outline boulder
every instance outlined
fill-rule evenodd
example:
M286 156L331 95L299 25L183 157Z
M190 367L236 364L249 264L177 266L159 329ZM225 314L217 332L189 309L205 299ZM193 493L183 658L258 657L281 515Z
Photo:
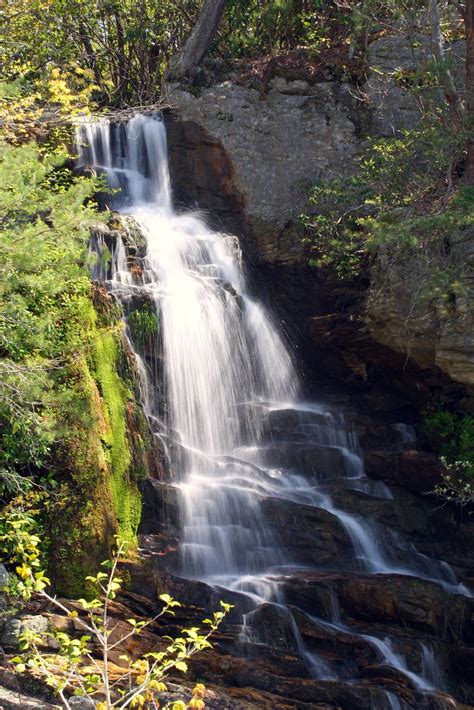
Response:
M24 615L26 616L8 618L4 620L0 627L0 645L10 648L17 649L19 645L19 638L24 631L29 631L41 634L47 631L49 626L48 620L45 616L37 615Z

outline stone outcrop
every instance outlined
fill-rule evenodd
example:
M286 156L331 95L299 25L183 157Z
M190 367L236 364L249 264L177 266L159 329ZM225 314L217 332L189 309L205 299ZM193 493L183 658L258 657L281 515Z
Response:
M167 85L165 94L172 109L167 117L173 187L178 201L208 211L210 217L239 235L250 262L278 268L272 275L276 283L272 298L287 311L308 297L313 303L313 317L327 316L324 306L319 276L303 270L308 260L299 215L306 210L309 188L320 179L348 173L355 169L355 160L369 136L394 136L402 129L416 127L420 113L416 98L407 90L412 72L431 61L430 38L422 35L408 38L401 33L381 36L369 44L368 63L372 70L364 83L325 79L321 76L274 75L263 87L232 78L203 86ZM474 384L474 316L471 306L472 294L458 295L443 314L429 299L419 299L420 284L426 281L429 269L472 264L474 239L469 234L453 234L448 255L437 255L428 265L415 254L397 262L381 251L373 269L367 303L359 301L360 330L350 327L360 341L361 336L382 368L388 350L415 364L421 372L417 382L444 376L466 387L471 397ZM344 366L364 379L366 363L362 352L355 356L350 337L342 348ZM456 82L462 88L464 44L458 40L446 48ZM305 285L303 297L297 290L303 278ZM325 340L323 350L332 352L332 344ZM309 309L301 306L305 319ZM334 317L342 312L328 311ZM293 321L302 314L291 314Z
M371 337L398 352L408 354L421 368L441 370L456 382L464 384L470 391L474 391L474 319L472 277L474 266L474 230L462 233L454 230L443 254L432 255L408 253L395 259L387 250L380 251L377 262L372 272L372 287L367 300L366 321ZM447 286L441 289L437 299L434 284L430 287L434 269L448 272L450 269L467 275L464 292L450 294ZM421 297L425 291L432 292L432 298Z
M167 100L173 108L169 128L170 158L172 175L178 198L184 192L195 199L199 207L221 213L227 199L231 203L230 211L242 210L244 230L253 237L256 257L270 263L298 263L304 259L299 215L304 210L309 189L318 179L344 171L358 150L357 118L361 103L349 85L332 82L311 84L302 80L288 81L280 76L271 80L268 93L264 96L257 90L228 81L201 91L198 97L179 86L168 86ZM185 143L186 154L180 158L176 154ZM208 177L211 170L215 178Z
M401 32L393 35L385 34L369 44L368 51L368 64L371 69L368 79L363 88L372 111L372 120L371 131L374 135L389 136L397 135L401 129L412 129L416 127L420 117L420 108L416 97L405 89L414 70L425 67L432 59L430 36L418 33L408 36ZM463 61L465 54L465 46L463 41L456 41L446 47L446 57L455 76L456 82L460 88L463 82Z

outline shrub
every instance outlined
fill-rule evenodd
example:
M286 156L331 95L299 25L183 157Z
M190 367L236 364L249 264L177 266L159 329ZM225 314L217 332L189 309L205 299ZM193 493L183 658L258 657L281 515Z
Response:
M129 629L115 636L116 624L111 615L110 605L121 589L122 579L119 575L119 564L126 551L126 543L118 542L116 551L111 560L104 562L102 570L86 579L96 592L96 596L90 600L82 599L67 605L48 592L49 581L41 569L39 546L40 538L35 532L35 519L16 511L5 518L0 539L1 547L14 567L20 580L18 588L26 601L33 595L44 599L62 614L73 620L76 633L54 628L45 632L26 630L20 638L20 654L12 659L18 673L28 672L41 679L58 694L64 707L71 708L67 697L71 694L93 698L97 710L121 709L142 707L149 703L158 708L160 698L167 690L165 680L172 671L187 672L187 661L196 653L210 647L209 637L217 630L231 605L221 603L221 610L202 622L207 628L203 631L195 627L183 630L178 638L164 637L165 644L163 650L149 652L134 660L124 653L120 658L126 665L112 678L110 666L112 652L123 648L124 643L140 633L166 614L171 615L180 604L166 593L159 596L164 607L152 618L145 620L127 619ZM197 684L194 689L192 698L186 706L181 700L171 705L174 710L204 708L204 686Z

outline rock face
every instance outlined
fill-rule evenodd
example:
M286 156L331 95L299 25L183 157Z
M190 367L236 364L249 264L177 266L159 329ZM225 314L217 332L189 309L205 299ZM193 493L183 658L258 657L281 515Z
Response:
M345 459L338 446L311 444L299 439L293 413L282 411L270 415L264 434L273 440L265 455L265 465L302 474L335 504L333 509L270 497L262 500L261 509L295 568L271 576L283 590L284 604L263 603L255 610L246 596L179 577L176 550L180 534L179 497L175 488L148 481L141 542L147 559L146 569L133 576L135 594L167 591L189 603L175 623L192 625L221 598L235 605L213 651L195 661L192 672L207 683L230 687L232 696L263 708L462 708L461 701L474 702L472 641L472 525L435 509L429 494L444 471L434 456L420 450L404 425L416 422L417 412L436 396L462 399L473 376L470 361L473 327L467 305L459 298L444 321L423 304L416 310L412 306L422 267L386 262L382 252L370 280L352 290L308 267L298 215L304 210L309 187L318 180L351 171L368 135L389 136L416 125L419 109L403 86L403 76L413 68L413 55L420 63L426 60L429 42L421 37L414 54L399 37L383 37L370 45L370 60L375 69L364 86L276 76L262 89L226 80L209 87L169 85L167 122L171 176L175 199L181 206L202 208L215 226L236 233L258 282L271 283L268 292L275 310L298 335L302 360L319 372L318 388L344 407L348 399L334 394L334 380L355 394L358 412L353 422L360 435L369 480L362 486L343 484ZM372 537L393 544L390 572L368 574L344 520L344 513L369 522ZM295 624L307 651L337 671L337 681L310 678L294 633ZM425 692L393 660L393 654L403 656L412 670L425 675L440 673L431 681L451 694ZM446 561L466 586L459 588L432 582L441 568ZM472 257L468 238L453 236L452 254L463 261ZM253 644L238 625L243 613L251 623ZM407 333L407 312L413 314L413 332ZM166 524L157 523L157 511L165 511ZM428 669L435 655L440 666Z
M395 259L385 252L380 253L372 274L372 287L368 297L366 309L366 323L373 338L394 350L406 353L423 368L438 368L449 375L453 380L465 384L472 392L474 387L474 319L472 279L466 292L452 297L447 305L442 300L429 302L419 298L420 291L429 286L433 265L444 270L452 269L465 270L471 276L474 266L474 230L462 233L454 229L444 254L431 255L428 259L414 253Z
M288 81L276 76L270 83L270 89L264 97L255 89L226 82L202 91L199 98L177 86L168 87L167 99L179 116L180 127L176 129L173 115L169 132L171 168L178 197L184 192L193 197L201 208L222 212L222 201L234 194L234 206L243 210L245 229L252 234L259 258L269 262L294 263L304 259L298 217L305 207L307 191L319 178L343 171L356 153L358 148L356 117L359 106L348 85L330 81L313 85L301 80ZM210 178L205 185L201 174L209 172L196 164L203 160L216 176L217 185L212 185ZM187 153L179 165L175 146L182 147L184 139ZM198 181L189 180L189 175L199 177Z
M423 68L432 58L430 37L418 33L410 37L402 33L393 35L384 35L368 45L368 63L372 70L364 87L373 115L371 130L375 135L394 136L402 129L412 129L416 127L420 115L417 99L404 88L404 81L415 68ZM463 85L462 64L465 53L464 41L456 41L446 47L446 57L459 86Z
M419 119L418 102L406 89L409 73L431 60L430 39L422 35L411 38L401 34L381 36L369 45L369 64L373 69L362 86L336 81L275 77L262 89L226 80L204 89L169 84L166 95L172 109L168 117L171 174L177 201L206 210L221 225L238 234L251 262L278 269L270 274L276 285L271 297L296 321L295 302L306 320L298 328L307 328L307 297L313 304L313 316L337 315L335 311L324 311L324 297L318 275L304 270L307 259L299 215L305 210L309 188L318 180L355 170L355 159L368 136L394 136L402 129L415 127ZM351 331L369 343L382 368L386 366L383 346L415 364L423 373L418 381L438 377L440 373L468 388L470 397L474 383L474 319L471 294L458 296L444 315L425 300L417 302L421 282L427 281L426 266L417 256L410 256L410 269L402 258L398 264L381 252L372 273L367 302L359 300L358 311L362 317L360 329ZM474 237L468 234L453 234L449 255L434 257L439 268L455 264L473 264ZM462 86L464 43L456 41L445 49L458 85ZM342 358L357 377L365 378L363 357L354 358L350 341ZM303 295L297 287L304 280Z
M402 709L463 707L453 698L473 702L474 692L471 681L474 634L472 626L474 603L469 591L474 566L472 525L463 525L433 507L430 498L418 495L438 481L439 467L434 457L409 447L413 442L410 431L393 426L391 430L366 415L359 416L364 445L381 447L366 450L366 467L371 479L346 477L355 470L346 450L336 445L345 421L329 410L308 411L289 408L270 410L263 419L261 444L266 463L277 476L303 476L320 497L312 498L300 479L293 478L295 500L261 494L260 509L288 565L271 569L261 579L272 586L275 596L260 598L242 592L246 587L227 588L180 576L186 573L176 554L181 531L179 487L148 479L143 490L146 498L140 546L146 560L143 567L131 571L130 601L146 598L151 605L163 591L186 603L171 622L170 633L197 624L222 599L234 606L216 637L214 649L193 661L191 673L209 685L228 688L229 697L249 700L252 707L277 708L377 708L391 710L397 698ZM354 528L347 524L348 516L365 527L370 536L377 539L387 558L380 573L368 570L354 540ZM321 446L322 432L328 426L333 434L332 444ZM414 673L427 678L425 688ZM450 563L453 575L444 576ZM313 658L314 668L306 663Z

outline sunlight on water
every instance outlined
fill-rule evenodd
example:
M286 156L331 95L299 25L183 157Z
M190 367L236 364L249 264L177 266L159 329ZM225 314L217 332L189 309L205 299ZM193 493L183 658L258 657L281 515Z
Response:
M321 403L304 402L290 351L269 312L248 294L237 237L210 230L198 213L177 214L173 208L164 124L158 116L136 116L126 124L82 122L77 129L79 164L104 172L113 191L109 205L134 218L147 244L139 279L131 272L124 242L119 238L113 249L111 266L98 258L92 268L92 278L104 281L123 303L138 296L152 302L160 322L159 344L162 354L162 391L155 393L146 361L136 352L143 407L166 452L184 501L179 574L243 594L255 604L270 603L286 618L293 644L315 678L335 678L327 663L307 650L293 616L286 606L280 580L284 570L301 568L286 550L261 510L261 501L272 498L324 509L340 523L353 547L353 567L372 573L400 573L435 581L451 592L467 593L448 565L420 554L392 531L384 531L374 522L339 509L323 486L330 482L388 501L393 497L387 487L365 478L357 437L340 414ZM423 675L411 672L404 657L395 651L390 639L358 635L376 650L382 662L399 670L421 690L443 682L431 648L423 648ZM247 642L263 642L252 623L256 610L245 615L242 634ZM91 244L91 253L105 254L104 240L99 234ZM401 707L393 693L385 693L391 708ZM333 629L348 633L336 613Z

